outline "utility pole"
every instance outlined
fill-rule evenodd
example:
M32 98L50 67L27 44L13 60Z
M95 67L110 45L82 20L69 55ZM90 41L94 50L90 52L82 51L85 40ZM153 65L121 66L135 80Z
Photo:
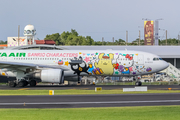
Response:
M112 40L114 44L114 36L112 39Z
M128 31L126 31L126 45L127 47L128 39Z
M18 47L19 45L19 39L20 29L20 25L18 25Z
M102 44L103 46L104 37L102 37Z
M166 46L167 44L167 29L166 31Z
M140 45L140 29L139 31L139 47Z

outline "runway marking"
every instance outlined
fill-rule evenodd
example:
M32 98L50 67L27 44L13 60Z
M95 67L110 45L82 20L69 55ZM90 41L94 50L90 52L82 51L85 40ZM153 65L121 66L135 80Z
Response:
M52 105L57 104L57 105L72 104L117 104L132 103L158 103L162 102L160 103L164 102L162 103L169 102L180 102L180 100L156 100L154 101L111 101L97 102L53 102L41 103L43 102L39 103L25 103L27 105ZM24 105L24 102L22 103L0 103L0 105Z
M30 88L21 88L23 89L18 89L21 90L26 90Z

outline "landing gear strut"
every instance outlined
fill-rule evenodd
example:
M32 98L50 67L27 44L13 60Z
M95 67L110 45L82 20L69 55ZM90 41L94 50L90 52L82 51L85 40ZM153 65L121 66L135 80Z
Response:
M78 85L80 82L80 76L78 74Z

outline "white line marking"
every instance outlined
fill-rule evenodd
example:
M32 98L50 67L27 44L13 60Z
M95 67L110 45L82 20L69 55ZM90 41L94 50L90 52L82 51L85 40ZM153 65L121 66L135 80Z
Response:
M130 103L152 103L167 102L180 102L180 100L158 100L154 101L110 101L96 102L54 102L40 103L27 103L25 102L26 105L50 105L57 104L61 105L66 104L115 104ZM23 103L0 103L0 105L24 105L24 101Z

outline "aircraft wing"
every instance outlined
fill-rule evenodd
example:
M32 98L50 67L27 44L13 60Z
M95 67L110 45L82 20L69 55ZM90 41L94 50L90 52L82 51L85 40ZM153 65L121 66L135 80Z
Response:
M29 68L38 68L36 69L41 68L46 68L61 69L65 71L68 71L69 69L63 66L50 65L36 64L30 63L26 63L12 62L0 61L0 69L5 69L3 68L12 69Z

